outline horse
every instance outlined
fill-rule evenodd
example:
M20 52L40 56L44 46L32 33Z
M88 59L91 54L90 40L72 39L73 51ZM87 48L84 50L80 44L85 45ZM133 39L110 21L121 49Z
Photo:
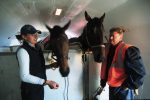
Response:
M102 62L103 58L104 60L104 48L103 37L104 29L103 22L105 17L105 13L99 18L97 17L91 18L85 10L85 18L87 22L86 26L83 29L83 31L79 37L70 38L69 40L69 44L72 45L75 43L80 43L81 45L81 50L83 51L83 55L86 51L91 51L93 52L94 60L94 61L99 63Z
M44 49L47 50L51 50L52 52L52 59L56 60L56 63L53 65L59 67L59 70L62 76L63 77L67 77L70 71L68 61L69 45L69 41L67 35L66 36L65 32L68 28L71 22L70 20L67 24L62 27L61 27L57 25L56 25L52 28L47 25L45 25L48 30L50 33L49 40L45 43L44 44Z

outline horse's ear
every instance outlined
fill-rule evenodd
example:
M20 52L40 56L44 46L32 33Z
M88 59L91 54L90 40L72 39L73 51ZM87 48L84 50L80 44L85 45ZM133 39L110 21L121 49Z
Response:
M91 18L85 10L85 18L88 22L89 20L90 22Z
M70 19L69 21L63 28L63 30L67 30L70 25L71 21Z
M105 17L105 12L100 18L101 22L103 22Z
M50 31L53 29L51 28L46 24L45 23L46 28Z

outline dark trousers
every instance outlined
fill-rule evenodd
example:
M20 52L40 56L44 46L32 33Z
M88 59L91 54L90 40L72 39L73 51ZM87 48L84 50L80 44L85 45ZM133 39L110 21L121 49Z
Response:
M133 100L134 98L134 94L133 90L129 89L125 89L121 87L109 87L109 100Z
M35 85L27 86L23 86L22 84L21 89L21 94L22 100L44 100L44 87L40 85L36 86L37 85L33 86Z

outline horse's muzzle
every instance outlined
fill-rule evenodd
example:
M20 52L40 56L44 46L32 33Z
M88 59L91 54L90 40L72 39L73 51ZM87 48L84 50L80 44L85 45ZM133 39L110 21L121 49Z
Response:
M69 75L70 71L69 67L68 67L65 69L61 67L60 66L59 70L62 76L63 77L67 77Z

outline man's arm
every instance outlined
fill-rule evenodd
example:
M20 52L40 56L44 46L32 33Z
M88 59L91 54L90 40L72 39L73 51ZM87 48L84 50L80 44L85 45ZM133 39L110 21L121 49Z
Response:
M136 47L132 46L128 48L126 52L125 61L126 74L128 75L127 79L124 84L125 85L129 88L134 89L138 88L139 87L143 84L144 80L144 75L145 77L146 73L142 58L140 55L140 50Z

